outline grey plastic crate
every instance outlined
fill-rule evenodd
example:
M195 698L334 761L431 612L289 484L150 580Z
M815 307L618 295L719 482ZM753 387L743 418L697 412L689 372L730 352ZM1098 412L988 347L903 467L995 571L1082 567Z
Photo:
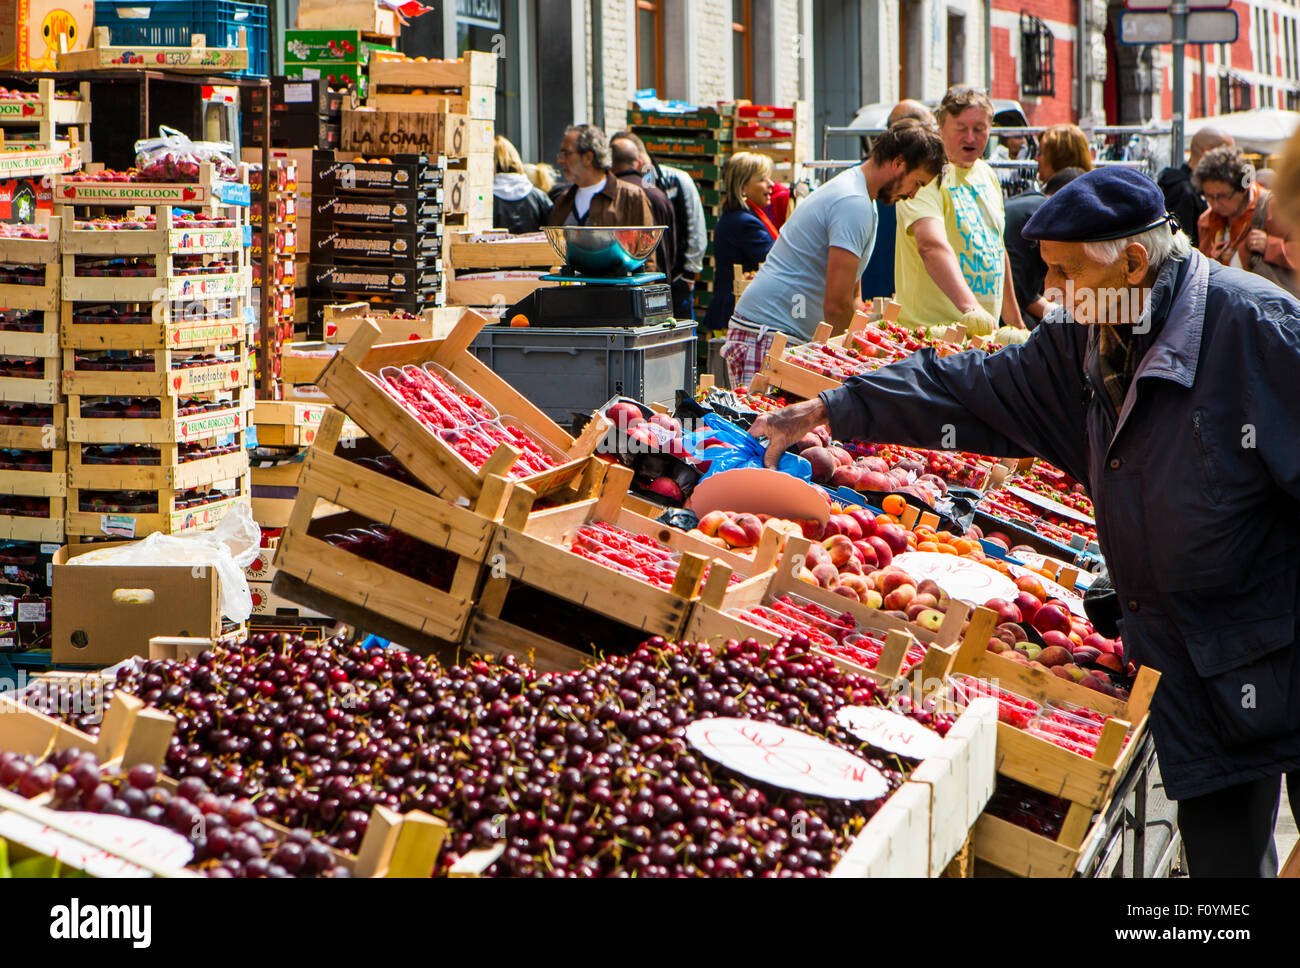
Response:
M691 323L664 324L638 328L540 328L493 325L484 327L470 347L477 357L560 425L570 426L576 413L589 413L616 395L673 408L678 389L694 392L696 385L696 327Z

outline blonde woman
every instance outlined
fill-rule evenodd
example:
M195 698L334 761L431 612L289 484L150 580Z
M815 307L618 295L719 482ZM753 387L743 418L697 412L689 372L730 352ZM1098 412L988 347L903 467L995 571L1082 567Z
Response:
M1060 124L1049 128L1039 138L1038 173L1039 181L1045 185L1055 174L1068 168L1079 168L1083 173L1093 169L1092 150L1082 129L1072 124Z
M515 234L536 232L545 223L553 207L551 200L529 180L517 150L510 141L498 135L494 142L495 172L493 191L493 225Z
M778 230L763 210L770 202L774 185L772 159L758 153L738 152L727 161L723 176L725 195L722 214L714 231L713 246L715 273L713 295L705 319L705 330L723 329L728 326L735 304L733 289L734 266L740 264L747 273L758 270L778 236Z

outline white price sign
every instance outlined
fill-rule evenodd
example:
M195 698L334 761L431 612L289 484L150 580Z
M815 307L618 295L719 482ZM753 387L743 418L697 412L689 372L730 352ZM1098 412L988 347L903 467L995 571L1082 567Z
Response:
M874 747L912 759L921 760L935 754L941 748L942 740L938 734L912 719L884 708L863 706L845 706L836 713L836 721L851 733Z

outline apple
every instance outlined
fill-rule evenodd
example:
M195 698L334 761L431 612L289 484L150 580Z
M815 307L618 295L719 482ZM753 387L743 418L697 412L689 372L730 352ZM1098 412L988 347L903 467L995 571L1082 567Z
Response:
M1037 643L1026 641L1017 647L1026 655L1029 660L1033 661L1039 659L1040 655L1043 650Z
M935 609L924 609L916 618L916 623L927 630L933 632L938 632L942 626L945 618L944 613Z
M1014 604L1000 598L992 598L985 602L984 607L991 609L997 614L999 623L1016 623L1022 620L1021 614Z
M905 529L899 525L888 523L876 525L877 535L887 544L893 555L902 554L908 550L907 533Z
M1109 654L1114 652L1113 643L1108 639L1094 631L1084 637L1083 642L1084 646L1096 649L1100 654Z
M1096 662L1101 654L1098 650L1082 646L1077 646L1072 653L1073 660L1077 663L1089 663Z
M852 466L854 460L849 453L841 447L835 446L830 446L828 451L838 466Z
M1039 632L1058 631L1064 635L1070 631L1069 613L1058 606L1044 603L1037 611L1030 622Z
M857 487L859 478L859 474L853 466L839 465L834 469L829 482L830 486L835 488L846 487L853 489Z
M676 436L682 433L681 423L674 418L666 414L660 413L656 413L650 418L650 422L670 431Z
M1032 622L1034 616L1042 604L1038 598L1026 591L1020 590L1016 596L1013 603L1018 609L1022 616L1022 620Z
M889 566L893 559L894 553L891 547L887 541L878 535L874 535L864 540L866 540L876 552L878 565L882 568Z
M822 446L822 440L815 434L810 432L803 437L791 447L797 454L812 447L818 447Z

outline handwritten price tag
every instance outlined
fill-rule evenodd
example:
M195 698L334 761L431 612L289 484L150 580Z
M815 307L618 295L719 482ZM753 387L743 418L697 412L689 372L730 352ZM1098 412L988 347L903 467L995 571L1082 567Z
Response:
M193 847L186 838L170 830L135 819L84 813L60 814L60 819L70 827L96 835L115 847L131 851L164 869L180 869L193 858ZM92 847L36 821L16 814L2 814L0 818L0 835L47 856L61 860L73 867L100 878L152 876L148 871L113 855Z
M865 760L812 735L774 724L737 718L714 718L694 721L686 727L686 739L699 751L720 764L754 779L809 795L832 799L857 801L878 799L888 794L889 786L883 776Z
M876 748L913 759L921 760L938 752L942 742L938 734L913 720L884 708L861 706L845 706L836 713L836 721L849 732Z

